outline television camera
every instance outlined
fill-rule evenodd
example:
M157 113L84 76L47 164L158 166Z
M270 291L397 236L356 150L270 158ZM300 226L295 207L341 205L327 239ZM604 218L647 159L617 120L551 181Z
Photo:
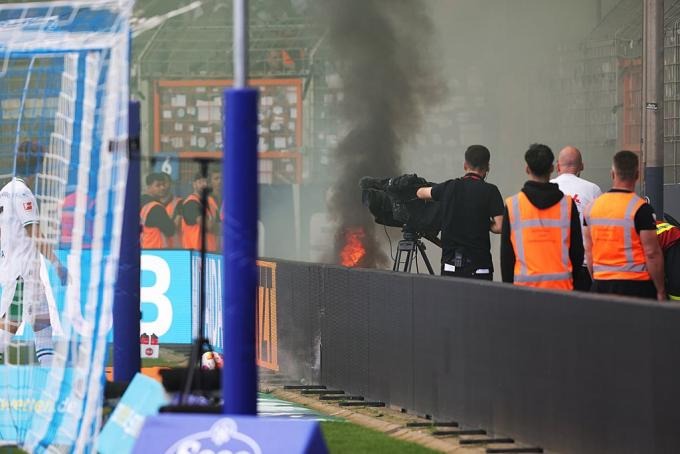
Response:
M420 252L430 274L435 273L426 254L424 245L420 238L424 238L441 248L441 241L437 236L441 228L441 212L439 202L422 200L417 198L416 193L419 188L434 185L416 174L405 174L392 178L383 178L363 177L360 181L359 185L362 192L362 201L374 217L375 222L382 225L402 228L403 238L399 242L393 268L394 271L411 272L412 263Z

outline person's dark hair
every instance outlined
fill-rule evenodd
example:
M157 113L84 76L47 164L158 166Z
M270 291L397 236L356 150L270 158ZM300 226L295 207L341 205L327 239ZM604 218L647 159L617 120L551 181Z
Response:
M156 182L160 181L161 182L165 182L167 178L165 173L159 172L154 172L149 174L148 174L145 181L146 181L146 185L149 186Z
M29 176L39 173L44 155L44 150L41 144L36 141L28 141L28 140L21 143L17 149L16 164L16 175Z
M636 153L627 150L623 150L615 153L613 160L614 172L619 179L625 181L635 181L638 176L639 166L639 159Z
M550 175L554 160L554 155L551 149L546 144L531 144L525 155L525 160L531 172L535 175L539 177L549 176Z
M464 156L466 161L473 169L480 170L489 170L490 152L485 146L481 145L472 145L467 148Z

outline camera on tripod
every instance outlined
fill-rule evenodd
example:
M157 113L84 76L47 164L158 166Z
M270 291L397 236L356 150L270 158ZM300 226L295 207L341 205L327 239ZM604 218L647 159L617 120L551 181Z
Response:
M438 237L441 227L441 211L439 202L422 200L417 198L416 193L419 188L434 185L416 174L405 174L391 178L383 178L363 177L360 181L359 185L362 192L362 201L374 217L375 222L382 225L402 228L403 238L399 243L395 260L393 270L410 272L412 263L420 252L430 274L435 274L425 252L425 247L420 238L425 238L441 248L441 242Z

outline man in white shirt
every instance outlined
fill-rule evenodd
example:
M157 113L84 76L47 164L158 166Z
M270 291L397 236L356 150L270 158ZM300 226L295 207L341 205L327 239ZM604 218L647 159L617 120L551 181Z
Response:
M560 152L558 158L557 167L558 177L550 181L556 183L564 194L571 196L574 201L579 212L580 221L580 225L583 226L583 212L592 202L602 194L602 192L598 185L581 178L580 175L584 168L581 154L579 150L572 146L566 146ZM592 284L592 280L584 262L583 267L574 270L575 276L574 282L575 290L589 291Z
M63 284L67 278L67 271L56 258L52 249L45 241L40 232L38 209L36 199L30 188L42 162L42 147L34 142L23 142L17 151L15 177L0 190L0 285L2 285L2 295L0 299L0 353L4 353L6 347L22 322L28 321L34 329L36 355L41 366L50 366L54 352L49 310L44 287L40 277L41 253L53 263Z

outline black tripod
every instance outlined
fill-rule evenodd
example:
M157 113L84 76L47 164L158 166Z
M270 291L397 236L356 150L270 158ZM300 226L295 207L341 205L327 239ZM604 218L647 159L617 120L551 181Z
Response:
M209 188L203 188L200 195L201 205L200 239L200 273L198 311L199 316L197 336L192 343L188 365L187 369L179 368L169 370L162 374L163 384L167 391L179 391L179 403L175 405L165 405L158 410L162 413L221 413L222 405L216 402L196 404L188 402L192 391L199 391L204 394L208 392L221 389L220 373L219 369L209 370L203 370L200 366L201 357L203 352L213 352L212 345L204 334L206 305L206 280L205 276L206 262L206 236L208 232L207 224ZM201 178L208 179L208 165L215 160L201 158L195 160L199 163Z
M393 271L401 271L410 273L412 268L412 263L417 260L417 255L419 251L423 259L430 275L434 275L435 274L427 255L425 251L427 249L421 239L421 234L405 228L402 230L403 234L403 239L399 241L393 267Z

